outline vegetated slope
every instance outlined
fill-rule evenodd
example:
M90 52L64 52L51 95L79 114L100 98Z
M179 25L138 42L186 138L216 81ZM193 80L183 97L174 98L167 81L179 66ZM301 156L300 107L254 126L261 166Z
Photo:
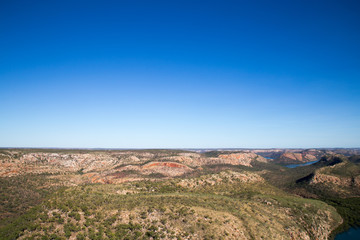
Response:
M352 226L360 227L360 166L355 157L349 159L340 155L336 156L327 156L322 159L322 161L327 162L328 166L316 170L311 178L304 182L299 181L299 185L304 185L308 192L315 194L325 202L335 207L342 216L344 220L344 222L334 233L343 231Z
M360 163L360 155L354 155L349 157L349 161L355 163Z
M314 165L325 165L315 170L307 176L301 179L297 180L297 183L302 185L306 184L308 189L313 192L319 194L323 196L347 198L352 197L360 197L360 165L356 163L351 162L345 156L339 155L329 155L324 157L317 163Z
M273 162L284 165L293 164L299 164L318 160L319 159L323 156L325 155L325 151L321 150L312 149L308 149L308 150L297 150L289 151L291 150L286 151L283 153L277 158L273 160Z
M9 223L10 220L15 218L23 214L28 211L30 207L34 206L42 202L45 198L58 189L62 186L61 182L51 179L47 178L47 176L41 175L23 175L14 177L0 178L0 227L1 227Z
M341 218L333 208L321 201L300 198L292 196L270 185L260 176L256 172L238 171L226 171L218 173L206 175L194 178L178 179L171 179L160 181L149 181L129 182L121 184L89 185L72 187L55 192L50 198L21 218L1 230L0 235L3 239L12 239L18 237L22 239L33 238L82 239L140 239L144 238L161 239L298 239L327 239L331 231L341 223Z
M318 162L309 166L299 167L295 169L291 169L283 168L278 171L268 171L262 175L273 184L283 189L288 192L308 198L314 198L319 199L335 207L345 221L333 234L343 231L352 226L360 226L360 187L359 183L360 167L356 156L348 158L342 155L326 155Z

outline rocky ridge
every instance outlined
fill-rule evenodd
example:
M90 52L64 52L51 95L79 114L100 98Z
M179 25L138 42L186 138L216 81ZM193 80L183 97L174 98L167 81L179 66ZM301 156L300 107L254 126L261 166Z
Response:
M67 174L81 174L81 176L76 176L74 182L109 183L116 183L155 176L160 177L176 177L190 172L202 166L207 165L225 164L249 166L250 168L253 161L257 161L266 162L266 159L254 153L249 152L235 153L225 153L221 154L217 157L207 157L201 154L190 152L155 151L151 152L141 151L87 151L81 152L61 151L57 152L35 151L27 151L9 150L0 152L0 177L8 177L26 174Z
M327 153L323 151L312 149L309 150L293 151L286 151L279 156L280 157L275 160L277 164L278 163L286 165L289 164L299 164L318 160L319 159Z

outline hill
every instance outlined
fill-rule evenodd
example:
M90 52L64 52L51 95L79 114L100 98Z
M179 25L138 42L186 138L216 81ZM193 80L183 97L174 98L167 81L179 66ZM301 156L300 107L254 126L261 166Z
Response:
M76 186L57 191L50 197L32 210L1 230L0 234L6 239L27 239L34 238L49 239L53 236L59 239L135 239L139 238L160 239L261 239L327 239L332 230L336 228L342 221L335 209L322 202L292 196L268 184L257 173L225 171L217 174L212 174L194 178L157 181L148 181L130 182L119 185L108 184Z

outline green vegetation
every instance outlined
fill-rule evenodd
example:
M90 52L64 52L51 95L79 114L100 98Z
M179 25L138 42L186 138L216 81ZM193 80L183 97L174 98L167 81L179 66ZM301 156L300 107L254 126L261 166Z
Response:
M21 215L25 212L31 207L36 205L40 203L52 192L59 188L61 184L54 180L46 177L48 175L20 175L20 176L4 178L0 178L0 227L6 224L13 219Z
M344 156L337 157L327 156L321 161L313 165L291 169L282 168L281 175L274 174L276 172L269 172L263 175L269 182L285 191L308 198L314 198L319 199L336 208L337 211L343 219L343 223L333 232L332 237L333 237L338 233L346 230L352 227L356 227L360 226L360 188L351 182L356 177L360 176L360 167L355 157L351 158L352 162L348 161ZM331 182L312 184L309 183L317 172L329 176L337 177L340 181L339 186Z
M343 218L344 222L337 230L339 232L343 231L351 227L355 227L360 226L360 198L348 198L344 199L340 198L326 198L328 199L323 199L323 201L335 207L337 211Z
M241 238L240 231L246 238L252 238L260 232L265 239L287 237L288 231L303 232L315 238L317 233L310 230L321 221L328 222L335 227L338 216L334 210L323 202L294 197L264 182L244 183L239 179L233 178L230 171L216 175L206 175L199 178L158 181L142 181L117 185L101 185L97 184L58 189L46 200L0 230L0 236L4 239L12 239L22 236L28 238L51 239L51 236L57 236L57 239L65 239L75 235L77 239L159 239L163 238L180 239L187 238L190 234L194 234L203 239L220 239L226 236L233 238ZM195 184L201 181L206 181L210 183L214 178L219 181L215 184ZM196 185L182 186L187 181ZM331 219L325 212L331 211ZM274 221L278 224L272 226Z

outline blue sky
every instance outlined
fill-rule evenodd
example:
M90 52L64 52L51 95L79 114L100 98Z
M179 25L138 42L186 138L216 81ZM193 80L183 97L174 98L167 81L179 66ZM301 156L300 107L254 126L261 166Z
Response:
M0 147L75 147L134 148L287 147L360 147L360 6L359 1L191 1L0 1Z

